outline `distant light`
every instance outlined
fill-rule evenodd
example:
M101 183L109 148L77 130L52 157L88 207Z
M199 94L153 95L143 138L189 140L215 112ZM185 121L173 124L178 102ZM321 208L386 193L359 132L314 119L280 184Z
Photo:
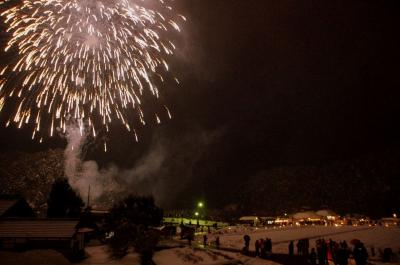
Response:
M199 216L199 213L197 212L195 212L195 216Z
M198 202L198 207L201 208L204 206L203 202Z
M397 214L395 213L393 213L393 217L396 218L397 218Z

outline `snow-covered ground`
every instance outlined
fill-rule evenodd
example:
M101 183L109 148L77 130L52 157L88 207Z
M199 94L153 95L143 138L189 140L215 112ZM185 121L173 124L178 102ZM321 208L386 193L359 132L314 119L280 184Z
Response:
M224 251L208 250L198 250L187 247L183 248L168 250L164 250L156 253L154 260L157 265L185 265L194 264L205 265L234 264L257 265L278 265L277 263L270 261L262 260L258 258L254 258L245 256L238 253L233 253Z
M285 254L288 252L288 242L292 240L296 243L298 239L309 238L311 247L315 247L315 240L319 238L331 239L337 241L345 240L350 244L350 240L357 239L363 241L369 251L373 245L377 254L380 250L389 247L397 254L400 249L400 228L394 227L373 227L363 226L359 227L347 226L338 227L312 226L300 227L266 228L259 228L237 227L229 227L212 234L207 234L208 241L211 245L215 240L218 235L220 238L221 247L235 249L239 250L244 246L243 237L247 233L251 238L250 250L254 250L254 243L256 239L265 238L271 238L273 243L273 252ZM212 249L204 250L194 249L187 247L179 247L155 252L154 260L157 265L188 265L192 264L205 265L232 264L260 265L263 264L268 265L277 264L273 262L249 257L236 253ZM130 254L121 260L118 261L109 259L105 246L86 247L89 257L80 264L102 265L105 264L118 264L123 265L128 264L132 265L139 264L139 257L135 254ZM203 241L203 235L199 234L195 239L200 246ZM373 264L379 264L375 260Z
M247 257L237 253L232 253L223 251L209 250L202 250L185 247L169 249L156 252L153 260L158 265L189 265L193 264L200 265L240 264L249 265L279 265L276 263L256 258ZM95 246L93 247L87 247L86 250L88 258L78 264L87 265L107 265L111 264L118 265L138 265L140 264L138 255L130 253L127 256L120 260L114 260L110 259L107 253L107 246Z
M385 227L375 226L377 227L361 226L356 227L350 226L311 226L299 227L295 226L293 227L271 228L232 227L228 227L215 233L208 235L209 242L215 241L216 236L219 236L221 245L228 247L240 249L244 246L243 235L248 234L251 238L250 250L254 250L254 244L255 240L263 238L271 238L273 243L273 251L277 253L287 253L288 249L288 244L291 240L296 241L303 238L309 238L311 247L315 247L315 240L319 238L331 239L337 241L346 240L349 244L352 239L359 239L369 248L373 246L377 249L382 249L388 247L392 248L396 253L400 248L400 228L396 227ZM200 243L202 240L202 234L196 238Z
M273 243L273 252L278 253L287 254L288 241L292 240L296 243L298 239L309 238L311 247L315 247L315 240L322 237L326 239L331 239L337 241L346 240L349 244L352 239L358 239L362 241L370 251L371 246L375 247L377 254L382 249L389 247L399 256L400 246L400 228L396 227L357 227L347 226L339 227L310 226L306 227L294 227L259 229L244 227L229 227L219 231L219 233L207 234L208 238L208 242L212 244L215 240L216 236L220 237L221 247L239 250L244 246L243 237L247 233L251 238L250 250L254 250L254 243L256 239L265 238L271 238ZM162 250L155 253L154 260L157 265L189 265L193 264L200 265L240 264L251 265L277 265L277 263L270 261L244 256L239 253L217 250L210 248L204 250L178 246L187 241L171 241L169 245L163 244L174 248ZM106 265L110 264L119 265L140 265L139 258L137 254L132 253L120 260L111 260L107 251L107 246L87 246L86 250L88 258L77 264L86 265ZM6 264L25 264L19 261L33 261L34 259L26 257L19 253L0 252L0 263L8 261ZM64 258L59 261L52 260L51 264L70 264ZM203 235L199 234L196 238L198 245L202 245ZM52 257L56 255L43 254L39 251L41 258L46 258ZM376 257L372 263L376 265L380 264ZM400 263L391 263L391 265ZM28 262L26 264L32 264Z
M225 228L213 234L208 234L208 242L213 243L219 235L221 247L240 249L244 246L243 236L247 234L251 237L250 250L254 250L254 244L255 240L263 238L271 238L273 243L273 253L288 253L288 244L292 239L296 245L298 239L310 238L310 248L315 247L315 242L317 238L331 239L335 241L341 241L346 240L351 247L350 241L354 239L358 239L362 241L370 253L371 247L375 248L377 254L385 248L390 247L400 257L400 227L387 227L375 226L377 227L361 226L356 227L350 226L317 226L269 228L256 228L239 226ZM203 239L203 235L198 235L195 240L200 243Z

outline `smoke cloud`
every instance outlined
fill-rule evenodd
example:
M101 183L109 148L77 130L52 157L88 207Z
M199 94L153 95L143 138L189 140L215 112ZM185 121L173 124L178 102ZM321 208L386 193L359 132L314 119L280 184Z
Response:
M88 134L83 128L71 123L67 128L65 136L68 144L64 152L65 160L65 172L70 184L83 198L87 198L90 187L90 196L92 199L96 199L106 192L118 191L119 186L114 177L118 171L115 167L111 167L106 170L100 170L96 162L94 161L83 161L82 158L84 155L84 147L87 140Z
M170 139L161 133L154 134L150 147L140 158L132 162L132 168L128 169L121 169L116 165L112 163L101 169L96 161L84 161L84 153L83 151L88 135L75 126L69 126L67 130L66 137L68 143L64 153L65 159L65 175L68 177L70 185L85 199L87 197L90 185L90 197L91 203L109 204L118 199L129 194L148 195L153 195L157 203L161 206L166 207L173 205L180 192L184 190L193 177L193 167L203 154L204 150L221 135L221 131L216 131L206 132L200 129L192 131L179 139Z

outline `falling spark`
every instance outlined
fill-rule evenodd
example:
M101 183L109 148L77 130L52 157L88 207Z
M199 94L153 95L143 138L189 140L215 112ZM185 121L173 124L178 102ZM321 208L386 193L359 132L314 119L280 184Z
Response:
M164 107L168 115L169 119L172 119L172 116L170 111L168 107L164 105Z
M4 105L4 98L0 98L0 111L1 111Z
M141 124L145 125L145 104L150 101L146 95L153 95L155 105L159 105L160 95L159 87L170 68L167 61L176 48L171 39L174 35L170 32L180 32L181 28L177 21L186 22L186 17L174 13L169 0L25 0L19 5L9 8L1 14L5 19L11 37L4 51L17 51L18 55L5 67L0 70L0 112L7 103L7 98L15 97L17 101L17 107L10 120L19 127L31 120L35 122L33 137L47 127L51 137L58 125L64 130L68 117L78 120L89 120L93 135L105 128L108 133L111 121L118 119L129 131L133 131L137 140L136 128ZM169 118L173 117L168 108L163 105ZM156 123L161 123L161 117L156 114Z

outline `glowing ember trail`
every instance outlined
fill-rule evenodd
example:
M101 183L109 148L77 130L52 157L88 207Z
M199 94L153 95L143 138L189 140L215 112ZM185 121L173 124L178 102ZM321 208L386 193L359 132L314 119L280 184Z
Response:
M53 136L55 128L61 128L65 133L67 120L71 117L77 120L84 120L91 128L93 137L99 130L108 129L113 119L118 119L129 131L133 131L137 140L135 128L140 124L144 125L147 102L152 101L166 113L162 115L150 107L152 123L161 123L161 117L172 117L165 104L160 103L158 87L163 84L164 76L170 70L166 59L173 54L175 47L171 40L174 35L170 31L180 32L180 27L176 21L185 21L184 17L173 12L168 0L24 0L21 5L11 7L1 14L4 18L11 36L4 51L19 53L14 59L0 70L0 112L6 104L8 98L14 98L15 110L7 124L14 123L19 127L31 122L36 124L31 138L43 133ZM174 76L170 79L180 83ZM147 94L154 99L149 101Z

